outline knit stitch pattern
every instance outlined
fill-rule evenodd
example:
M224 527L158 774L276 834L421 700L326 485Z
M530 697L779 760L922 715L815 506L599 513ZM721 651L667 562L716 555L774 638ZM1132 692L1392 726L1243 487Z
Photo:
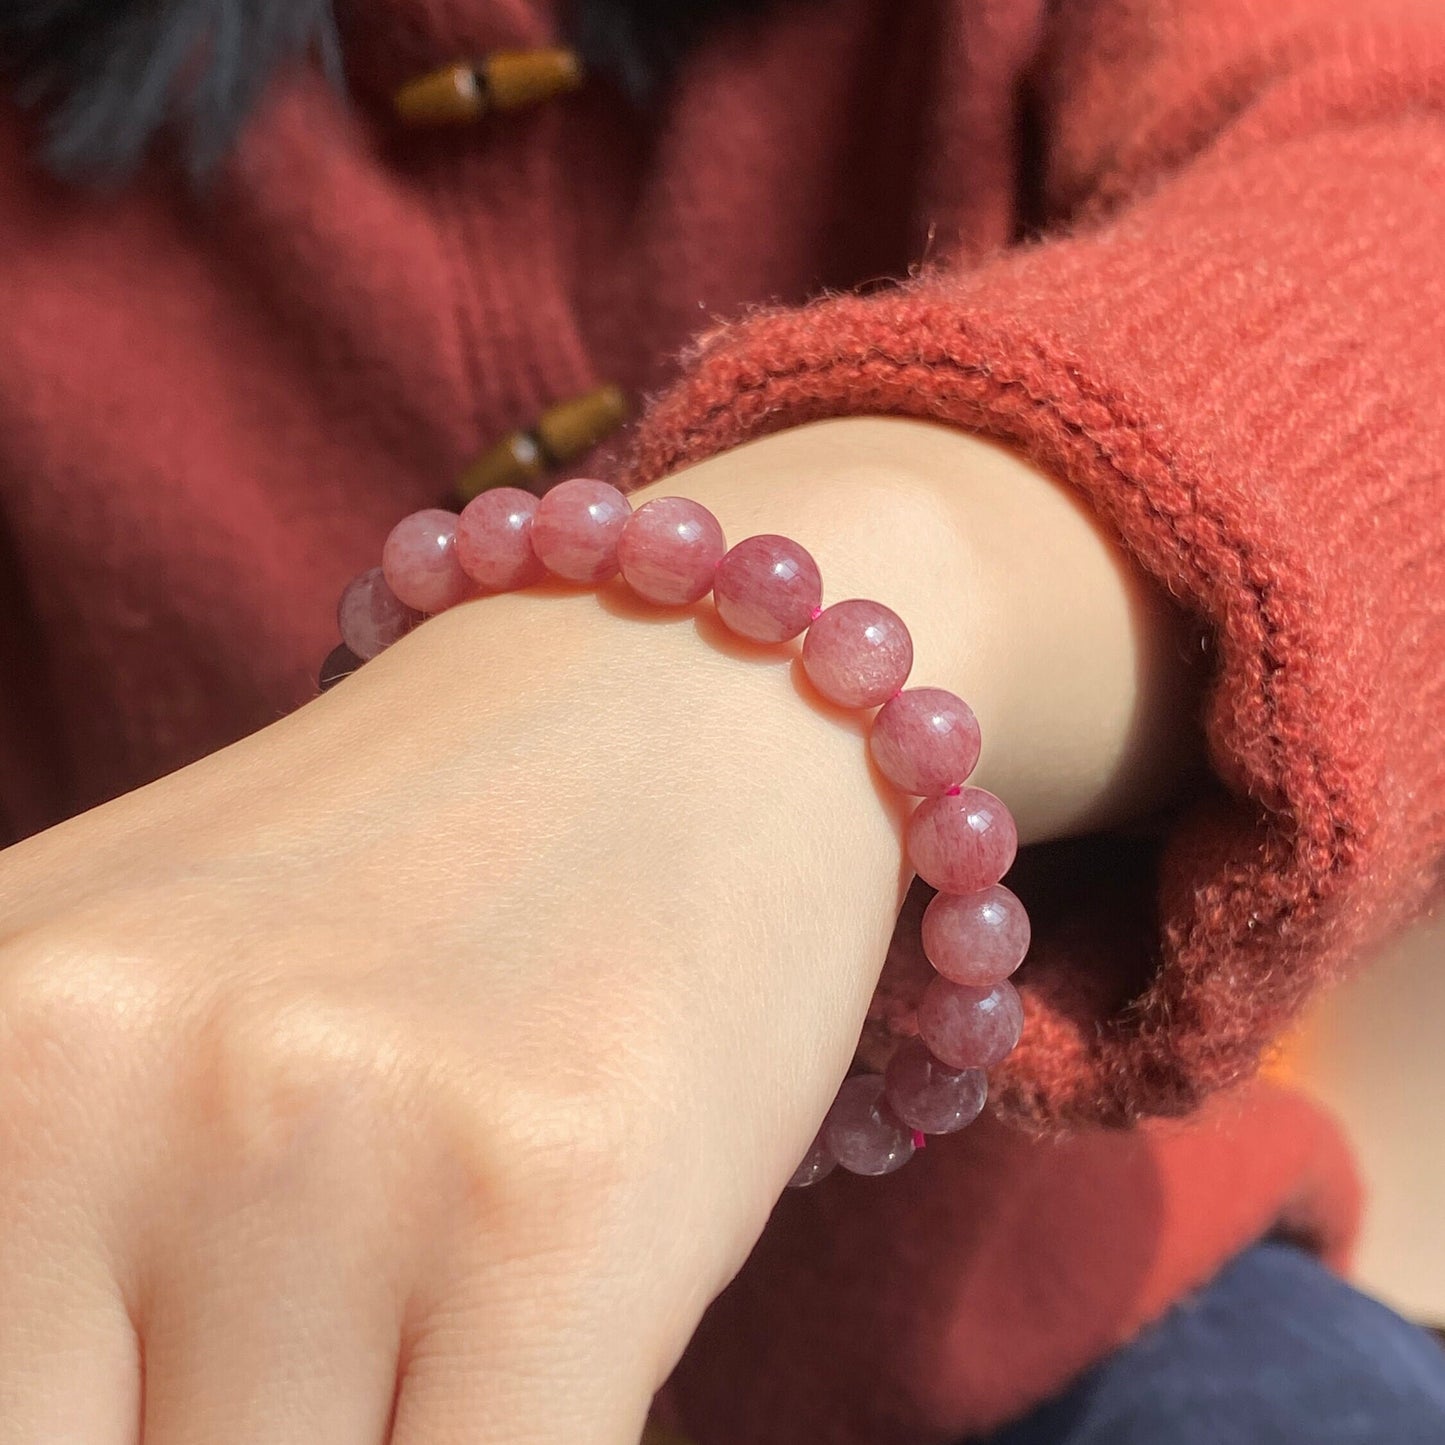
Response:
M1203 720L1218 787L1188 801L1152 869L1140 871L1125 918L1116 893L1066 912L1038 934L1021 982L1029 1013L1023 1046L998 1072L1003 1105L1044 1126L1188 1111L1212 1090L1245 1077L1319 984L1342 973L1437 894L1445 839L1445 756L1439 710L1445 691L1445 415L1421 380L1445 381L1444 283L1437 242L1445 217L1445 69L1418 32L1373 29L1363 62L1295 40L1271 51L1290 68L1258 88L1216 131L1200 134L1207 98L1153 124L1154 170L1134 150L1114 158L1076 205L1091 216L1069 235L972 267L936 268L891 291L759 315L711 333L683 382L655 404L639 437L633 479L653 478L752 437L826 416L878 413L946 421L1007 442L1077 489L1145 572L1212 629L1213 671ZM913 1028L910 1011L880 1000L871 1054Z
M334 600L406 511L435 505L475 455L552 404L607 381L658 396L634 437L634 482L811 418L876 412L938 420L1008 442L1078 494L1147 576L1196 616L1209 643L1208 778L1178 804L1163 845L1119 833L1027 850L1014 871L1037 921L1025 1044L999 1082L1006 1111L1052 1136L1040 1142L994 1118L935 1146L889 1181L836 1178L781 1205L737 1281L711 1308L668 1389L671 1417L702 1445L943 1445L1026 1409L1156 1315L1253 1237L1282 1225L1338 1262L1348 1250L1354 1191L1339 1134L1309 1103L1238 1082L1312 993L1438 894L1445 843L1445 265L1445 19L1436 0L833 0L717 24L648 112L596 79L577 95L467 131L404 132L389 109L397 85L457 57L553 43L560 31L554 0L360 0L339 10L347 97L314 73L288 74L202 196L157 162L106 196L64 189L37 165L34 124L0 106L0 832L17 838L227 744L315 695L315 667L334 642ZM911 1024L917 959L890 958L863 1044L875 1062ZM1185 1110L1214 1092L1191 1121L1090 1128Z

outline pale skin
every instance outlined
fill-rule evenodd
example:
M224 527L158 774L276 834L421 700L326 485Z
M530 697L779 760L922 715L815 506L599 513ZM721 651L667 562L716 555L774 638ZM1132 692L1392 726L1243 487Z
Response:
M708 1303L740 1266L846 1071L903 893L899 803L866 764L861 724L811 696L791 657L730 643L704 608L660 621L623 595L542 591L470 603L429 623L326 697L216 756L0 854L0 1445L635 1445L648 1406ZM979 711L986 747L975 780L1010 802L1027 842L1134 818L1164 800L1196 748L1187 630L1060 484L1005 450L941 426L860 418L802 428L707 461L641 495L687 494L713 508L733 540L761 530L796 536L818 556L830 598L874 596L905 616L916 642L915 680L959 690Z

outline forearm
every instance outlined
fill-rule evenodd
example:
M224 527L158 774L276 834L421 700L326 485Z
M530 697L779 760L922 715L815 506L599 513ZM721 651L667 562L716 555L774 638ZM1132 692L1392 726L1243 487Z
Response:
M1008 799L1026 843L1075 834L1135 816L1163 800L1198 750L1193 629L1154 584L1146 582L1071 490L1009 450L954 428L899 418L862 417L812 424L727 452L641 490L634 500L680 492L704 501L721 517L732 541L761 530L789 533L815 552L824 573L825 601L863 595L888 603L908 621L917 649L912 682L949 687L968 699L980 717L985 742L976 781Z
M728 637L706 605L681 620L634 603L620 584L604 596L536 592L486 600L430 624L385 664L423 673L444 670L486 709L492 763L516 770L511 792L523 808L544 759L582 816L617 819L610 837L578 839L577 871L598 867L619 879L612 907L627 910L627 881L690 862L692 882L658 932L655 967L668 968L668 929L694 929L731 939L736 909L788 920L787 948L720 952L715 974L690 984L696 1018L725 1022L715 1039L696 1039L731 1088L730 1058L799 1101L795 1119L817 1118L854 1045L905 884L898 833L908 807L866 766L865 719L827 707L810 691L790 649L751 649ZM1198 746L1186 623L1152 586L1147 586L1067 489L1009 452L956 430L905 421L862 418L805 427L714 458L637 495L688 494L715 510L731 539L778 530L809 545L823 569L826 599L868 595L891 604L910 624L917 648L913 681L952 687L977 708L986 742L975 780L1008 800L1027 842L1074 834L1142 813L1162 801ZM642 809L651 821L635 829L623 820ZM799 1141L779 1139L783 1159Z
M570 1411L635 1413L686 1342L706 1302L742 1262L850 1061L905 885L899 836L905 806L867 768L863 721L820 705L783 649L752 650L727 639L704 606L685 618L637 608L620 588L597 596L540 589L463 605L428 623L312 706L204 762L8 851L0 862L0 1010L67 1064L59 1085L26 1084L52 1111L96 1073L128 1081L65 1104L87 1129L137 1138L136 1160L194 1151L209 1179L235 1140L246 1145L225 1167L254 1189L250 1156L347 1127L406 1156L416 1212L480 1241L468 1278L494 1321L480 1368L517 1383L519 1419L544 1354L598 1362ZM768 529L796 536L818 556L828 597L876 596L906 617L917 643L916 680L954 687L978 707L987 743L977 778L1010 801L1029 840L1120 817L1160 798L1188 745L1186 680L1172 622L1056 484L964 434L908 423L857 421L801 430L712 460L654 490L687 493L714 508L732 539ZM175 1118L175 1098L207 1101Z
M434 769L406 827L454 838L471 865L451 872L457 888L524 877L539 906L566 897L572 878L537 876L529 817L542 797L576 822L547 866L607 884L578 928L583 943L628 910L628 880L688 868L676 915L656 920L658 954L668 956L668 929L701 928L727 937L735 908L789 919L788 973L779 975L767 951L717 960L726 985L700 1008L730 1013L729 1028L743 1030L751 1007L794 1021L776 1049L826 1052L811 1085L819 1108L856 1035L905 882L899 836L907 805L867 767L864 718L828 707L811 692L790 649L751 649L725 634L707 606L682 619L638 606L619 585L598 597L545 589L482 600L434 619L331 696L199 767L225 791L226 807L264 827L279 780L272 750L279 735L298 770L324 770L338 756L358 779L393 770L397 748L423 748ZM1162 799L1196 746L1182 621L1136 574L1067 490L1011 453L956 430L909 421L864 418L807 426L719 456L637 494L686 493L714 509L732 541L761 530L794 535L819 558L827 599L874 596L905 617L917 647L913 680L956 689L979 713L985 745L975 780L1007 799L1026 842L1071 834L1144 811ZM163 783L89 816L82 850L57 829L9 856L39 883L108 876L112 861L145 872L130 840L160 820L182 847L197 821L183 797ZM46 888L15 888L18 914L44 912ZM413 856L443 863L449 849L426 842ZM449 888L445 869L426 882L432 893ZM343 809L333 826L355 826Z
M1069 489L1008 450L952 428L903 419L855 418L805 426L723 454L636 492L634 503L673 493L695 497L716 512L733 542L758 531L786 532L814 551L824 572L826 601L866 595L888 603L908 621L917 650L911 683L947 686L967 697L981 718L985 746L975 780L1009 799L1025 843L1072 835L1135 816L1162 801L1198 750L1191 627L1154 585L1145 581ZM820 751L828 760L827 789L862 828L888 812L860 764L863 720L827 706L808 687L789 649L753 649L724 632L705 606L686 620L660 616L616 583L602 605L564 591L489 599L448 619L469 637L443 642L436 622L421 636L450 651L521 653L506 663L524 671L505 698L492 686L487 704L547 711L546 699L566 696L586 656L590 690L637 704L619 714L663 744L674 724L704 726L720 769L740 762L753 776L764 759L781 790ZM753 738L762 758L727 757L734 742Z
M815 423L727 452L636 492L634 502L676 493L700 499L721 518L730 540L769 530L794 536L813 551L823 569L826 601L865 595L885 602L906 618L917 649L911 684L947 686L969 699L981 719L985 748L974 780L1009 799L1025 843L1073 835L1136 816L1163 801L1198 749L1193 631L1181 613L1133 566L1069 489L1008 450L952 428L888 417ZM809 689L791 649L755 649L726 634L705 605L687 619L668 618L635 601L619 581L599 608L591 597L532 593L487 600L452 619L456 626L482 629L481 646L527 653L508 705L527 707L568 693L582 653L589 659L589 690L618 701L619 725L642 728L665 759L673 727L702 725L713 765L758 776L795 806L812 758L821 759L814 779L864 836L889 814L894 795L872 787L861 744L866 719L832 708ZM751 739L759 755L734 752L738 739Z

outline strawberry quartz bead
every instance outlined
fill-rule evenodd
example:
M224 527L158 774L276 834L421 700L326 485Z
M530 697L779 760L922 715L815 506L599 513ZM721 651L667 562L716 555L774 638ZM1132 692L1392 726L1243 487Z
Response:
M821 604L822 586L820 571L811 555L797 543L785 537L764 534L746 539L732 548L719 562L714 579L714 598L719 615L729 630L757 642L776 643L796 637L808 627Z
M421 619L421 614L400 601L388 586L381 567L375 567L355 578L343 592L338 605L338 628L343 642L362 661L369 661L412 629Z
M995 795L975 787L967 787L952 795L925 799L917 808L907 824L906 843L909 861L915 872L934 888L947 893L972 893L995 885L1013 864L1017 849L1017 829L1009 810Z
M1031 940L1031 923L1021 901L1007 888L998 884L976 893L960 894L938 893L930 903L923 916L921 934L924 953L937 972L956 983L987 988L1011 976L1023 961Z
M823 1134L827 1147L844 1169L859 1175L881 1175L893 1172L905 1164L914 1151L912 1132L893 1112L884 1095L884 1078L878 1075L858 1075L844 1081L825 1120Z
M821 1127L809 1149L788 1182L788 1188L806 1188L818 1182L832 1172L838 1162L828 1148Z
M618 546L618 558L623 578L642 599L662 605L687 605L701 600L712 588L715 571L727 548L723 531L714 515L700 504L680 496L652 500L635 511L622 530Z
M457 515L441 509L428 509L408 515L393 528L383 547L382 571L391 590L403 604L427 615L442 612L471 595L471 582L463 570L456 554Z
M579 478L558 483L541 498L532 525L532 543L535 553L550 572L567 581L591 584L603 583L616 575L619 569L617 550L619 539L632 511L629 501L618 489L598 480Z
M472 500L461 513L457 526L457 558L464 572L481 588L490 592L504 592L528 587L545 577L545 569L532 548L532 527L539 503L537 497L520 489L502 487L485 491Z
M840 602L828 607L809 625L801 660L811 682L825 698L843 707L869 708L879 705L899 691L913 666L913 642L906 626L892 610L874 601L857 599Z
M885 1089L888 1102L899 1119L910 1127L926 1134L946 1134L958 1131L974 1121L982 1112L987 1096L987 1075L979 1068L955 1069L939 1061L921 1040L913 1039L901 1045L885 1071Z
M1013 985L1006 981L987 989L959 985L938 976L926 988L918 1007L919 1036L932 1055L944 1064L957 1069L986 1069L1000 1062L1018 1043L1023 1027L1022 1001Z
M981 744L979 724L970 706L952 693L938 688L913 688L888 701L876 716L870 734L870 750L877 767L900 791L919 796L938 796L965 782L977 764Z

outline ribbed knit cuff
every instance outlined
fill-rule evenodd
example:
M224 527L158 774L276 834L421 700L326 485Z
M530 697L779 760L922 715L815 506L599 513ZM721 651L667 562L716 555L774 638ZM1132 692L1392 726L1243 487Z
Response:
M647 481L752 438L819 418L861 414L904 415L949 423L1017 445L1035 464L1073 485L1141 569L1209 627L1215 655L1203 721L1215 781L1180 806L1162 845L1103 838L1045 853L1033 875L1062 885L1037 897L1035 945L1020 979L1029 1017L1024 1044L999 1072L997 1098L1008 1113L1045 1125L1187 1111L1210 1091L1253 1072L1263 1051L1319 983L1420 903L1441 842L1442 765L1417 706L1445 686L1445 658L1399 649L1405 567L1425 549L1437 578L1445 547L1427 498L1371 530L1371 509L1410 507L1407 478L1351 475L1351 445L1363 439L1337 415L1341 396L1312 369L1359 359L1354 329L1307 299L1290 275L1231 318L1219 309L1239 280L1232 254L1155 248L1141 269L1139 247L1068 241L1016 254L965 276L929 275L891 292L760 314L704 339L680 384L653 405L638 434L630 480ZM1383 653L1408 668L1409 707L1387 704Z

